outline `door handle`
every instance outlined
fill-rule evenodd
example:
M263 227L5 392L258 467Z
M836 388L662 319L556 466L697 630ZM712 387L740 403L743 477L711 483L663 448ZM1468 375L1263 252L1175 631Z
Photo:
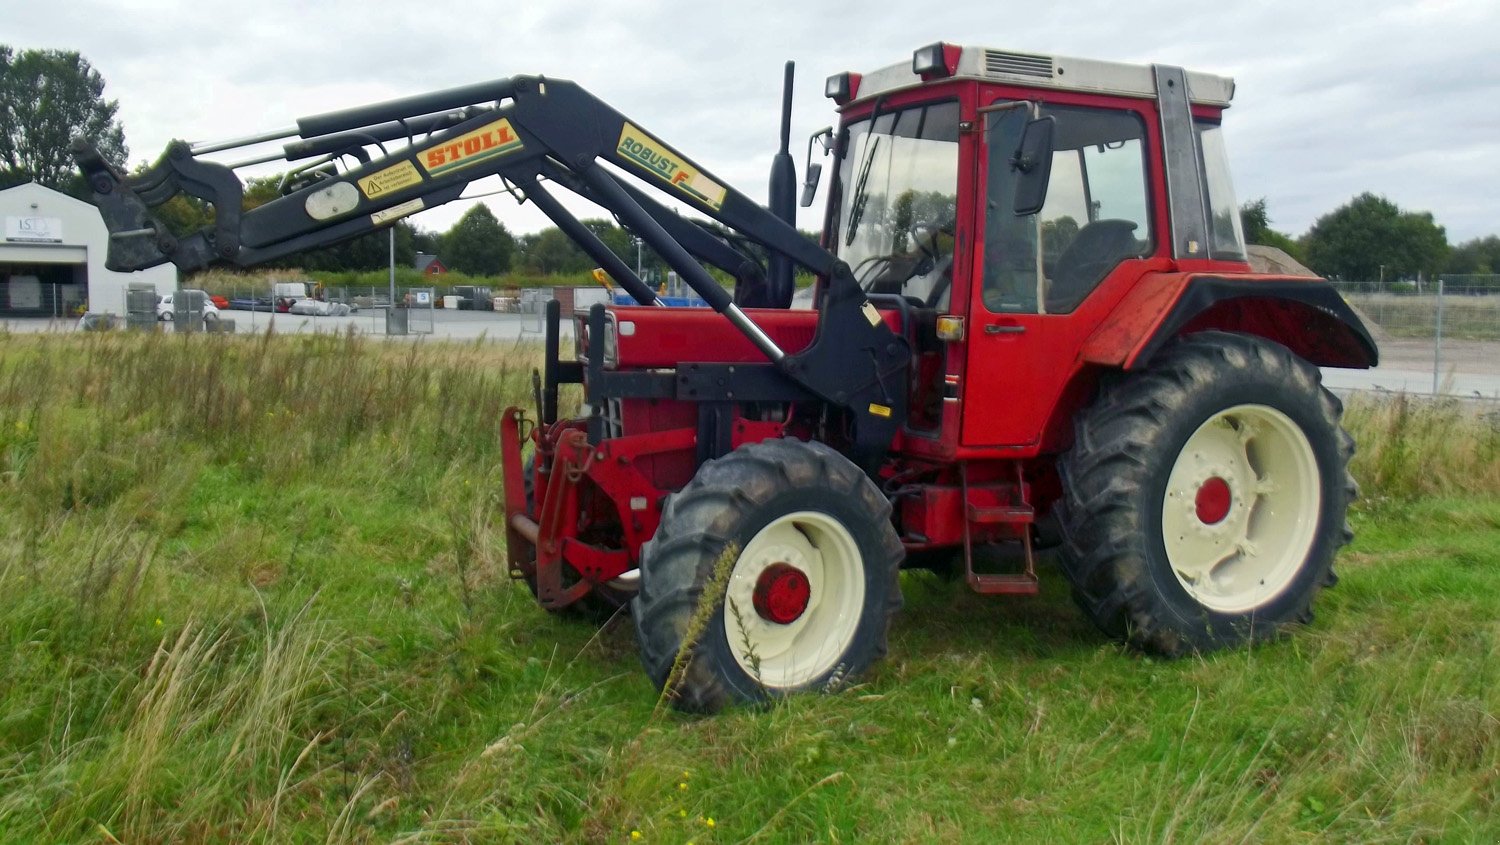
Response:
M1009 325L989 324L984 327L983 331L987 334L995 335L998 334L1017 334L1024 333L1027 328L1023 325Z

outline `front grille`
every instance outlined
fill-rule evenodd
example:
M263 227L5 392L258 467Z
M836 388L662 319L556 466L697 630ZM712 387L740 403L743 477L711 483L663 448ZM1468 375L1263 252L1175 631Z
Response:
M986 50L984 54L985 73L1015 75L1044 79L1052 79L1054 72L1052 57Z

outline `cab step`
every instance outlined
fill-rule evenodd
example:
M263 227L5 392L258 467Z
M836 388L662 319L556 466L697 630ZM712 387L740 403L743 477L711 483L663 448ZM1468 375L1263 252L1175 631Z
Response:
M1035 522L1035 512L1031 506L1024 504L1013 505L981 506L971 502L967 505L967 518L970 523L989 525L995 524L1028 525Z
M1039 593L1039 582L1035 570L1035 558L1030 527L1035 521L1035 510L1027 500L1028 486L1017 463L1015 483L1008 487L1020 501L1003 501L1004 491L993 488L971 487L967 479L967 464L961 468L965 507L963 554L967 584L976 592L988 595L1035 595ZM1018 573L981 573L974 570L974 543L971 528L982 525L1016 525L1021 554L1022 571Z
M1036 595L1039 591L1039 581L1034 573L1000 574L974 573L971 569L967 574L967 582L975 592L988 595Z

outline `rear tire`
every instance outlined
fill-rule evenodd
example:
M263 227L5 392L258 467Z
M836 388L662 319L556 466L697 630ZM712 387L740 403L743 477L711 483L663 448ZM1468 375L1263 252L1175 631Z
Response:
M786 439L747 445L700 467L690 484L668 499L657 534L642 548L642 587L632 606L642 660L649 676L680 710L712 713L733 702L754 702L810 690L832 690L885 656L889 623L902 602L897 578L904 551L890 522L891 505L864 473L839 453L822 444ZM699 631L690 631L701 601L708 604ZM726 571L718 565L730 546L738 552Z
M1103 631L1140 649L1170 656L1270 639L1289 624L1310 622L1315 594L1336 582L1331 566L1337 550L1351 539L1345 512L1358 491L1347 467L1355 446L1340 424L1341 402L1321 386L1319 370L1280 345L1254 336L1205 331L1182 339L1162 351L1144 370L1107 379L1095 403L1077 417L1075 444L1059 463L1064 489L1059 521L1064 541L1062 563L1080 607Z

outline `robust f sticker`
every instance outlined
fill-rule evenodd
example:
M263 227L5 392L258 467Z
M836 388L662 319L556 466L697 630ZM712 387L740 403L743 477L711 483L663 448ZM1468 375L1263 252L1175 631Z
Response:
M617 153L678 189L691 198L716 210L721 207L727 192L725 188L688 164L673 150L627 122L624 126L617 148Z
M503 118L423 151L418 157L424 169L431 175L436 176L478 164L522 149L523 145L508 120Z

